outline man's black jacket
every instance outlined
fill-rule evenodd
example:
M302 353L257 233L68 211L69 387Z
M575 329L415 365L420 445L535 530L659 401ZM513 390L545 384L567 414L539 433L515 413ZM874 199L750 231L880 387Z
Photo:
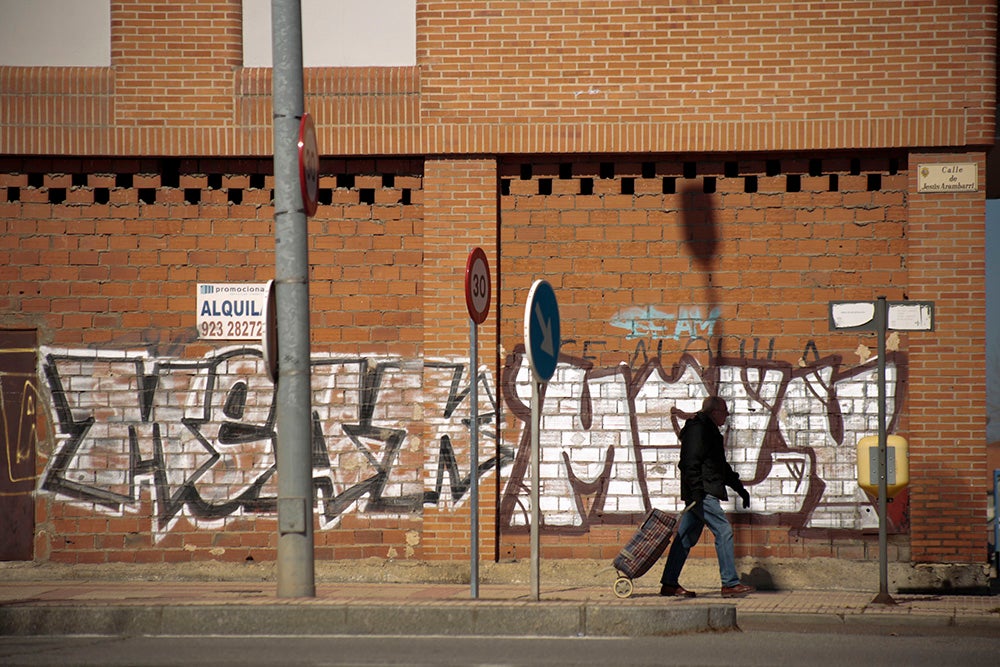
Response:
M707 493L722 500L728 500L726 486L733 488L739 495L746 492L737 472L726 462L723 438L721 433L708 414L700 412L685 423L680 435L681 443L680 461L678 465L681 477L681 497L685 503L700 502Z

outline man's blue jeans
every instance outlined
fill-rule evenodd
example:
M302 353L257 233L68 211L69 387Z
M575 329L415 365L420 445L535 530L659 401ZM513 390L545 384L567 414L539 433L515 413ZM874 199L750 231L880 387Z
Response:
M691 549L698 543L704 527L707 525L715 537L715 546L719 565L722 587L732 587L740 583L735 564L733 530L723 510L719 499L708 494L702 502L697 503L682 516L678 530L671 545L661 579L661 585L677 586L679 576Z

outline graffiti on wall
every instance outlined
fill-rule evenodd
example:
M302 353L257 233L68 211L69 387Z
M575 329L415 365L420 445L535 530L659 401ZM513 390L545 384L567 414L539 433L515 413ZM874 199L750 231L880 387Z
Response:
M711 339L714 334L715 326L721 315L721 307L711 307L706 317L702 317L702 310L699 306L679 307L676 313L669 313L653 306L631 307L618 312L610 320L611 326L627 330L626 339L648 339L646 338L679 340L698 339Z
M794 365L766 355L757 356L763 347L755 340L752 357L741 344L739 357L709 355L710 365L702 366L693 354L683 351L673 363L645 354L646 345L639 346L631 362L605 368L596 367L589 358L562 355L554 378L543 387L541 396L539 513L545 529L583 531L596 523L634 523L652 507L674 512L682 510L678 469L680 428L710 394L727 398L732 414L724 430L729 459L754 498L751 509L745 511L733 501L732 512L754 514L755 520L799 528L858 529L876 526L868 498L856 483L856 443L861 437L877 432L877 369L875 359L846 369L839 354L821 358L811 342L812 362L802 358ZM502 380L505 403L525 426L501 505L501 525L526 526L530 512L530 373L521 345L507 357ZM892 431L903 397L896 389L905 385L905 355L894 351L887 359L887 419Z
M198 361L151 357L143 352L100 352L80 350L44 350L41 370L50 391L58 443L42 478L41 488L61 497L90 504L117 513L138 511L145 488L154 500L156 533L167 533L181 515L205 525L235 514L277 512L275 406L276 391L264 372L261 350L249 346L219 350ZM311 365L313 396L311 455L320 527L333 527L346 512L418 513L424 502L438 502L447 484L452 502L463 499L470 482L469 474L462 476L455 442L467 449L469 425L467 364L443 362L406 362L396 359L315 357ZM413 433L415 421L428 401L439 410L424 419L441 456L424 464L419 433ZM486 373L479 373L481 420L493 422L497 403ZM485 475L497 464L495 456L480 463L478 474ZM500 450L501 465L513 459L511 450ZM483 438L495 437L489 430L480 431Z
M542 397L540 517L546 530L585 532L598 523L630 523L651 507L678 510L677 435L684 419L696 411L704 397L715 392L729 399L733 414L726 436L731 460L755 498L751 509L756 519L797 527L859 529L873 525L869 499L856 487L856 440L877 430L877 386L874 360L849 368L835 355L790 363L759 355L756 342L752 354L727 357L712 354L704 367L687 351L671 363L640 345L629 363L597 368L590 359L564 354ZM167 534L181 517L206 528L234 515L275 513L277 501L274 385L266 378L259 348L233 347L214 351L198 361L154 356L145 351L42 350L40 370L52 402L56 442L39 487L66 501L84 503L112 513L138 513L145 497L153 500L155 534ZM331 528L347 513L418 515L425 504L453 507L466 502L470 481L470 376L467 361L315 356L311 365L313 392L311 456L320 529ZM485 367L477 372L481 450L487 453L474 474L491 475L499 463L503 481L500 524L519 531L529 515L530 379L521 346L505 359L499 391ZM903 396L895 389L904 385L905 356L894 351L887 360L890 431ZM520 425L518 447L497 447L495 427L500 400Z

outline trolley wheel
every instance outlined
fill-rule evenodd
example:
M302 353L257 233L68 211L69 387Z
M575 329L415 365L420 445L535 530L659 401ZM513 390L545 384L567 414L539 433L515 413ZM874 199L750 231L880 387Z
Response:
M630 578L623 576L619 576L615 582L613 588L614 595L619 598L629 598L633 592L633 584Z

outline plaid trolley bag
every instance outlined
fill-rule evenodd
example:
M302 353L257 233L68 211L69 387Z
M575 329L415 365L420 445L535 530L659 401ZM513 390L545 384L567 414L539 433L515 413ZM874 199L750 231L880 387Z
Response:
M620 598L628 598L633 592L632 580L645 574L662 555L675 532L679 519L668 515L662 511L654 508L646 516L641 526L615 558L612 564L619 574L613 586L613 593Z

